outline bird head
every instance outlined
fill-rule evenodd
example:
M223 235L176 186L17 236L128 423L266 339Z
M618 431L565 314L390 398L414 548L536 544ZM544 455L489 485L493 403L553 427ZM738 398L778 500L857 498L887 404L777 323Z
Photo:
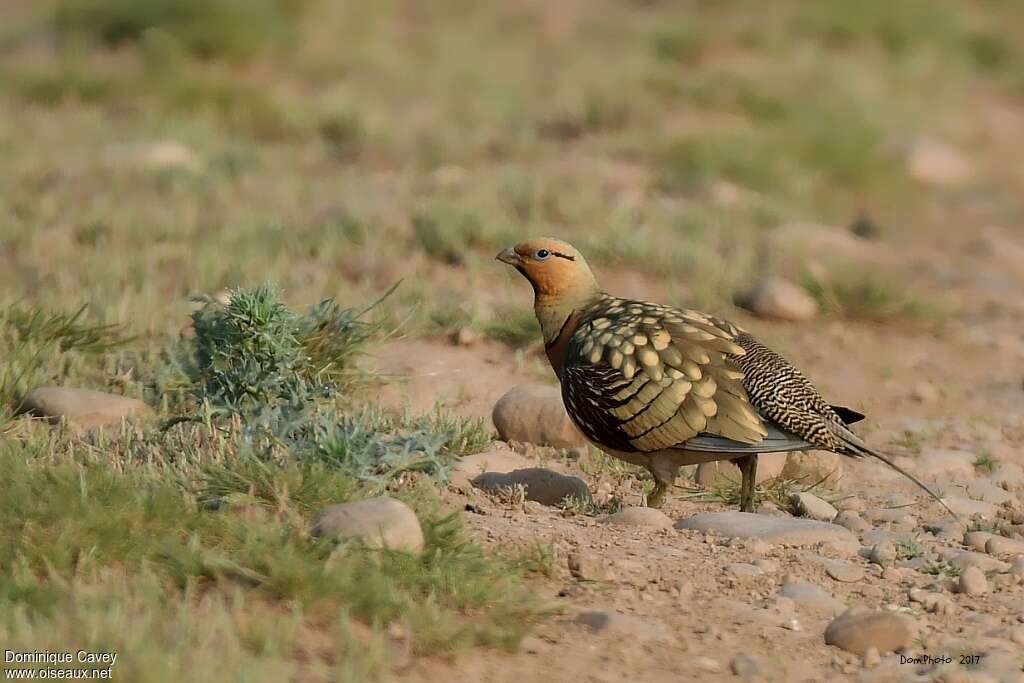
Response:
M541 238L520 243L501 252L495 258L516 268L532 285L535 295L534 308L545 342L550 343L556 339L568 319L576 311L600 296L600 289L588 265L580 252L566 242L551 238Z
M538 299L576 298L581 295L593 295L599 291L593 275L583 256L571 245L555 238L540 238L519 243L497 254L496 259L513 266L531 283Z

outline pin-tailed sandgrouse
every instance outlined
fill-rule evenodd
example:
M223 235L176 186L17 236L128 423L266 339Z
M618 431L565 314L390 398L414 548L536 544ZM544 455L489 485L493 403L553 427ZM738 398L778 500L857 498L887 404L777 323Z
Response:
M861 440L847 425L864 417L852 410L830 405L800 371L735 324L697 311L616 297L602 291L582 255L567 242L544 237L502 251L496 258L515 267L534 287L536 312L550 363L559 380L566 411L583 434L600 449L617 458L648 468L656 484L647 504L660 507L681 466L720 460L735 460L741 472L740 507L744 512L753 510L757 453L819 449L856 457L870 455L885 462L942 502L932 491Z

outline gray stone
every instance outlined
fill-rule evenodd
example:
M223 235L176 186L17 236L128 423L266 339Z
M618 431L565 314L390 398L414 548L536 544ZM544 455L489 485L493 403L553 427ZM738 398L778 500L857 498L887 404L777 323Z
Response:
M809 485L819 482L829 487L838 487L844 475L844 456L826 451L795 451L789 453L781 477L793 480Z
M998 536L993 536L987 540L984 551L991 555L1004 556L1008 555L1013 556L1020 555L1024 555L1024 541Z
M754 564L744 563L733 563L726 565L725 570L726 572L739 577L748 577L759 576L764 573L762 569Z
M833 620L825 630L824 638L826 643L863 657L873 648L881 654L903 650L912 644L918 633L917 624L908 617L894 612L865 610L856 608L852 608Z
M814 318L818 312L817 302L806 290L780 277L770 277L756 284L743 302L744 306L760 317L788 321L802 321Z
M968 595L979 595L989 592L989 587L984 572L974 566L969 566L962 571L959 577L958 584L958 592Z
M568 498L574 498L581 501L591 501L591 495L586 483L578 477L565 475L543 468L524 468L507 473L487 472L478 476L472 480L474 486L486 491L495 492L520 485L525 489L526 499L550 506L560 505Z
M973 479L975 475L975 468L974 464L977 459L977 455L971 452L953 449L925 450L915 461L915 469L923 475L941 480L949 478L959 481L966 479Z
M730 663L730 669L734 674L742 679L748 680L755 679L760 673L760 664L758 659L751 655L744 653L740 653L733 657Z
M968 567L976 567L983 572L996 571L1007 571L1010 565L987 554L944 548L939 548L938 553L940 557L962 571Z
M456 488L466 490L471 487L473 478L485 472L494 472L506 474L515 470L528 468L533 465L531 460L511 450L492 450L485 452L462 457L454 465L450 478L451 485Z
M833 522L856 533L862 533L868 531L872 528L870 524L862 518L858 512L851 510L845 510L838 513Z
M982 501L978 501L958 496L954 497L947 497L943 496L942 500L955 514L967 517L978 515L990 518L995 516L996 512L996 506L992 503Z
M799 605L812 610L821 611L832 615L841 613L846 609L846 605L820 586L810 583L787 578L779 590L779 595L790 599Z
M315 536L345 539L358 538L370 548L384 548L418 554L424 548L424 538L419 521L412 509L400 501L386 497L378 497L355 502L333 505L323 509L319 514L311 532Z
M791 495L790 502L793 508L799 515L811 519L826 522L832 522L838 514L836 508L826 501L811 493L807 492L802 492Z
M913 179L926 184L942 187L962 185L972 180L975 174L970 160L954 147L934 139L920 138L913 141L907 148L905 162L907 174Z
M568 448L586 445L587 441L571 421L565 410L559 388L545 385L520 385L510 390L497 401L492 412L492 420L501 439L505 441L513 441Z
M833 579L840 582L856 582L864 579L864 571L862 567L850 563L830 560L823 562L826 573Z
M610 525L655 528L667 528L673 526L670 518L658 509L646 507L628 507L604 518L603 522Z
M676 523L676 528L712 532L727 538L758 538L768 543L789 546L806 546L833 541L857 540L850 531L840 526L817 521L782 517L771 517L755 514L731 511L699 514Z
M872 546L868 559L873 563L883 567L891 565L896 559L897 555L895 545L890 541L885 541Z
M84 389L57 387L40 387L30 392L24 399L24 408L33 414L55 423L64 418L80 429L89 430L106 425L118 424L125 419L150 417L154 413L146 404L139 400L108 393Z
M964 533L963 544L972 550L978 552L985 552L987 541L995 535L991 533L982 531L973 531Z

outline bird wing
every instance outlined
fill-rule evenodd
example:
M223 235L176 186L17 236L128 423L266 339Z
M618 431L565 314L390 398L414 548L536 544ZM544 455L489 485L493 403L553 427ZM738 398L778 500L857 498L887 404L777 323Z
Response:
M735 340L738 327L717 325L714 319L695 311L677 309L650 303L605 297L585 312L567 347L561 379L564 402L575 423L591 440L616 450L649 452L682 446L701 434L752 446L770 437L768 427L749 397L744 385L745 375L735 359L747 353Z

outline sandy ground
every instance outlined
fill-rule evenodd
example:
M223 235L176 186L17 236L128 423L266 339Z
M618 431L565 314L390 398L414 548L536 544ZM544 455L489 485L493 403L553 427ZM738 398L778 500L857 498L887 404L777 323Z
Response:
M466 516L472 532L487 546L497 549L535 545L553 550L551 575L534 577L537 600L556 611L516 653L472 652L453 661L419 660L396 673L403 680L563 681L726 681L880 681L929 680L1024 681L1024 578L1004 572L1009 565L987 566L989 592L978 596L957 593L955 577L927 567L950 553L966 550L959 531L932 532L948 521L940 507L878 462L846 461L838 508L858 511L868 523L852 546L787 547L670 528L658 529L604 524L601 515L571 514L535 503L507 503L475 490L449 493L453 506L470 506ZM985 468L948 468L941 453L948 448L993 457L997 465L1024 464L1024 329L1020 326L1024 280L1024 237L993 229L886 251L896 257L951 313L941 325L881 324L824 319L798 324L771 323L750 318L736 320L774 345L806 372L830 400L862 410L870 417L858 430L874 445L900 456L900 462L936 485L957 488L968 501L983 496L961 489L993 479ZM379 368L405 379L384 391L382 398L391 405L427 409L437 402L466 415L488 416L495 401L514 384L555 381L535 346L519 352L485 341L462 347L440 341L398 340L377 353ZM838 610L833 603L779 599L780 587L788 580L812 583L846 605L900 611L914 618L922 633L907 654L951 656L950 664L903 664L899 654L863 658L825 644L823 632ZM561 470L582 477L599 497L612 491L626 505L639 505L643 483L634 473L584 471L571 454L543 452ZM920 556L901 560L889 571L863 557L876 542L917 540ZM727 510L724 504L693 501L679 493L664 508L673 522L704 511ZM603 569L597 581L574 578L567 563L571 554ZM852 582L836 581L823 568L831 560L858 567L864 577ZM909 596L914 589L940 593L948 606L932 613ZM1024 503L1024 481L1002 483L1019 505ZM601 625L594 629L578 621L587 612L602 612ZM977 520L983 525L999 521L999 507ZM750 576L733 563L756 564L762 573ZM961 667L960 655L981 655L978 662ZM535 448L524 452L544 464Z

